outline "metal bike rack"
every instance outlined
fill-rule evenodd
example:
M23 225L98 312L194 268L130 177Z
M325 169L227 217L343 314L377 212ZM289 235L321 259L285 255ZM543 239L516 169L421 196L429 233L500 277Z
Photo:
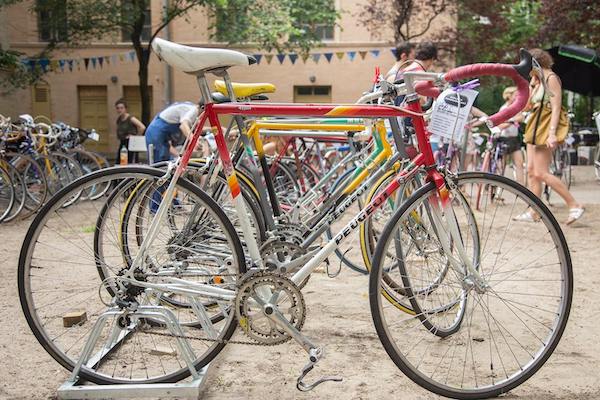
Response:
M119 317L124 311L116 307L109 309L98 318L83 349L81 356L74 368L68 380L58 388L57 395L59 399L103 399L112 398L116 399L135 398L199 398L200 392L206 380L206 377L210 364L198 371L193 366L194 354L188 342L183 338L183 334L175 316L169 309L159 306L140 306L137 310L126 315L132 320L129 326L122 328L114 327L106 344L96 354L92 354L94 347L98 341L102 330L109 318ZM179 339L175 342L179 351L191 372L192 380L188 382L147 384L118 384L104 385L82 384L79 373L84 364L90 367L95 366L102 362L108 354L133 332L140 318L149 318L163 321L170 332Z

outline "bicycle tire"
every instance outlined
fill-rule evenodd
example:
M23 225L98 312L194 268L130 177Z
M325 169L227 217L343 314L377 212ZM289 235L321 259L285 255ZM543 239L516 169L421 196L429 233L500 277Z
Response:
M0 215L0 222L4 221L4 220L10 213L13 207L15 200L15 194L13 182L10 175L4 168L5 167L0 166L0 184L1 194L0 199L2 199L2 207Z
M2 167L0 167L4 172L6 168L11 172L5 171L9 173L12 183L12 187L14 194L14 201L10 207L8 214L0 215L0 222L9 222L15 219L21 212L24 208L27 197L27 189L19 172L11 163L7 163Z
M480 399L498 396L511 390L523 383L537 372L548 359L558 344L568 321L573 292L573 275L570 255L566 241L558 223L544 203L526 188L507 178L479 172L460 173L458 180L459 185L480 185L487 186L496 185L506 191L505 195L512 193L527 206L532 207L540 216L537 232L547 232L555 249L559 267L560 278L556 278L556 289L560 292L560 296L556 301L558 309L554 311L542 310L550 314L551 327L546 327L549 336L540 338L536 337L530 340L535 345L541 343L544 347L536 351L532 347L523 357L525 366L519 364L516 355L517 365L514 372L510 376L505 369L506 379L499 377L501 371L498 365L498 373L487 376L480 374L479 384L475 376L475 388L467 387L461 382L454 383L451 376L455 352L451 355L448 373L441 373L437 382L434 377L450 350L444 352L442 346L455 339L458 346L462 347L466 361L469 348L478 355L472 362L474 372L476 367L494 371L493 364L501 364L505 370L504 363L497 359L489 364L483 356L488 346L491 355L494 341L478 332L471 332L471 324L467 330L467 340L463 337L440 339L433 339L430 331L424 330L424 341L415 347L411 340L398 326L401 322L394 323L394 330L388 327L386 312L381 297L382 257L385 253L387 244L392 240L393 234L403 215L409 211L418 200L427 198L430 192L436 190L432 182L420 189L398 209L387 225L377 247L369 284L369 295L371 312L377 333L385 350L399 369L414 382L426 389L441 396L460 399ZM547 283L535 283L540 281L529 279L518 285L527 287L527 295L533 297L540 286L546 287ZM498 286L515 274L526 273L524 269L509 262L512 268L505 272L513 274L497 282ZM410 358L415 358L417 353L427 354L428 350L432 355L433 360L423 358L416 362L411 362ZM524 320L514 322L526 334L528 330L521 327L527 325ZM472 349L480 342L489 342L482 346L483 352ZM543 291L536 296L544 296L544 303L551 292ZM413 327L411 333L416 342L420 337ZM528 304L522 305L534 310L539 306L534 303ZM538 273L543 266L533 266L529 269ZM532 225L527 225L523 232L531 234ZM520 212L513 207L507 220L512 221L513 211ZM462 371L471 371L465 362ZM496 321L488 318L480 322L485 330L485 320ZM459 364L456 374L460 377L461 368ZM523 236L511 239L518 243ZM485 378L493 383L484 385ZM406 348L406 353L399 349L402 345ZM496 285L495 281L489 280L489 285ZM511 247L506 250L514 252L515 248ZM502 329L511 334L503 324ZM469 297L477 297L472 291ZM498 248L502 249L503 241ZM504 207L500 203L496 207ZM528 248L526 243L522 249ZM481 313L485 313L483 305ZM495 350L499 353L497 344ZM530 350L532 357L528 356ZM469 317L473 320L473 314Z
M72 370L76 362L58 349L46 334L47 325L42 324L38 317L34 301L32 297L30 276L31 264L37 241L51 213L62 211L61 201L68 201L87 184L91 184L99 180L114 179L119 180L132 178L139 179L158 179L164 175L164 171L148 167L131 166L129 167L117 167L98 171L81 178L62 189L48 202L36 216L27 233L20 253L18 271L18 287L21 306L28 324L34 335L43 348L60 364L67 369ZM242 276L246 271L242 246L233 227L219 206L205 193L192 183L184 179L180 179L178 183L181 188L194 195L203 205L209 209L213 218L218 219L219 224L227 235L233 260L238 276ZM184 367L176 371L159 377L136 379L128 379L111 377L94 372L85 366L80 372L80 378L99 384L136 383L168 383L180 381L190 375L190 371ZM208 364L226 345L222 342L217 342L202 358L194 360L194 365L198 370ZM225 341L231 337L237 325L234 314L230 312L230 318L227 325L223 329L221 338ZM90 202L79 203L85 205Z
M348 247L344 252L339 246L335 250L336 255L342 264L354 271L367 276L368 271L358 263L353 261L346 255L352 247ZM333 194L339 187L348 183L348 181L352 179L355 169L356 168L350 168L342 173L331 186L330 190ZM332 226L330 225L325 232L328 240L331 240L333 236ZM359 197L356 201L358 206L358 211L362 210L364 202Z
M43 168L38 161L38 156L34 157L30 155L9 152L5 154L7 162L13 164L19 171L26 188L27 197L25 201L24 207L20 214L20 219L25 219L38 211L43 205L48 197L49 191L46 175Z

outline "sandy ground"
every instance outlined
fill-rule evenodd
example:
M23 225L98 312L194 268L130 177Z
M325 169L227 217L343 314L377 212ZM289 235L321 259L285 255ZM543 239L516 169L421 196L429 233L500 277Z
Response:
M384 351L376 335L369 311L367 279L345 268L335 280L323 274L314 274L304 292L309 315L303 331L326 346L327 356L318 366L318 373L344 376L344 383L325 383L312 392L303 395L295 389L295 378L307 359L295 343L259 349L238 345L228 345L212 364L201 399L235 399L239 398L264 399L278 398L287 399L365 399L378 398L425 399L436 398L402 375ZM583 221L564 229L571 251L575 275L575 294L569 323L560 345L546 364L534 377L505 397L524 399L600 399L600 338L597 321L600 316L600 299L595 289L600 283L600 186L594 179L592 169L579 167L574 172L573 194L586 204L587 211ZM28 225L28 221L0 226L0 356L3 362L0 372L0 399L56 399L56 390L69 374L45 352L32 335L23 318L17 293L16 272L18 253ZM565 220L566 210L557 199L553 209L559 220Z

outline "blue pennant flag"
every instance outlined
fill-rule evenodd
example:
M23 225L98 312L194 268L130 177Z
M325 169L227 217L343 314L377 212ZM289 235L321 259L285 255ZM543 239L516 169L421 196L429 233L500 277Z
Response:
M355 52L357 51L351 51L347 52L347 55L349 59L351 62L354 61L355 58L357 53Z
M74 62L71 58L70 60L67 60L68 66L69 66L69 70L72 72L73 70Z
M91 60L92 66L95 70L96 69L97 59L96 57L92 57Z
M333 56L333 53L325 53L323 54L329 63L330 63Z
M391 52L396 59L397 57L397 49L395 48L393 48L389 50L391 51Z
M295 53L291 53L288 55L290 60L292 64L296 64L295 63L298 58L298 55Z
M99 56L98 61L100 68L102 68L104 60L104 57L100 57Z
M89 66L90 59L88 58L84 58L84 63L86 71L87 70Z
M50 61L46 58L44 58L39 60L39 63L43 71L43 72L47 72L47 69L50 63Z
M136 55L135 51L132 51L128 53L128 55L131 61L133 62L135 60L136 56Z
M319 59L320 61L321 53L316 53L311 55L312 58L315 63L318 63Z
M115 54L114 53L111 57L111 62L113 65L117 63L118 56Z
M64 69L66 62L66 60L62 59L60 60L59 61L59 65L62 73L63 71L64 73Z
M280 64L282 64L285 58L285 54L281 53L280 53L276 55L277 59L279 60Z
M380 50L370 50L370 52L376 59L379 56L380 52Z
M36 62L35 60L31 59L30 58L27 62L29 68L32 73L35 70Z
M258 65L259 64L260 64L262 58L262 54L255 54L253 56L256 60Z

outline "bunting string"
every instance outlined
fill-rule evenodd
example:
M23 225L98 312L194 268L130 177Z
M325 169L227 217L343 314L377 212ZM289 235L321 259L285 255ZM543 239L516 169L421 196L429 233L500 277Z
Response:
M47 58L25 58L21 60L24 67L32 71L38 68L45 72L56 72L61 73L85 70L85 71L98 70L125 63L131 63L135 61L137 56L135 51L127 51L129 52L93 57L49 59ZM383 49L370 49L366 50L355 50L331 52L315 52L299 54L295 52L271 54L267 53L257 53L253 55L259 65L264 62L270 66L274 58L278 61L278 65L282 65L287 62L295 65L299 57L305 65L310 60L317 64L323 59L328 63L332 62L334 58L340 62L354 62L359 59L363 61L368 57L379 58ZM395 58L396 55L396 48L388 49Z

